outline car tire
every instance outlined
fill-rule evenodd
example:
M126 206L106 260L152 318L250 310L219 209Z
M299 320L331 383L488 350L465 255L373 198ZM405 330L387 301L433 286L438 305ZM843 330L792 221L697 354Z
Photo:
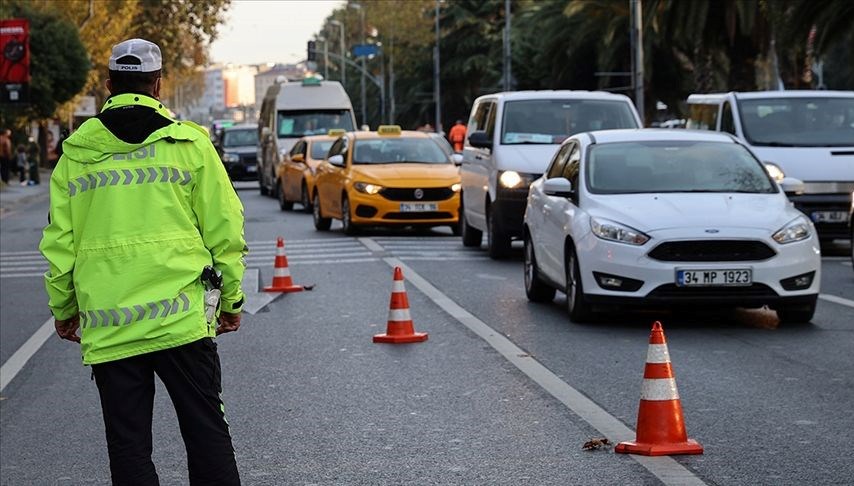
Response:
M524 241L524 280L526 296L531 302L550 302L555 298L556 289L543 282L540 276L530 235L526 233Z
M463 196L461 192L460 197L461 203L460 203L459 226L464 247L480 247L482 242L482 231L468 225L465 215L464 207L462 201Z
M352 223L351 214L351 210L349 202L349 199L345 193L342 196L341 210L343 231L346 235L351 236L358 234L358 227Z
M816 308L816 300L808 304L797 306L782 306L776 309L778 318L781 324L805 324L810 322L814 316Z
M567 247L565 260L566 290L565 290L567 301L566 305L570 320L575 323L591 321L593 317L593 313L591 305L586 301L584 295L580 269L576 252L570 243Z
M511 249L511 238L498 228L496 222L496 216L491 206L487 213L487 247L489 256L493 259L503 259L509 256Z
M312 213L312 204L310 200L307 186L304 181L301 186L301 192L300 203L303 207L303 211L307 213Z
M277 191L279 204L281 211L289 211L293 210L293 202L286 200L284 190L282 190L280 181L277 181L277 186L278 190Z
M313 200L313 219L314 225L316 230L321 231L328 231L331 226L331 218L326 218L322 217L319 196L318 194L315 194Z
M449 226L452 232L453 237L454 236L460 236L461 234L461 226L458 222L458 224L451 225Z

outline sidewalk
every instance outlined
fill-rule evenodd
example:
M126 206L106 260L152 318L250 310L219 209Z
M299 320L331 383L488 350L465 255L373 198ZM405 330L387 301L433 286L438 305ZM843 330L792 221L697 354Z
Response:
M23 205L45 198L49 197L49 183L51 175L51 170L42 168L40 171L40 184L31 186L21 186L17 181L17 177L10 180L10 184L5 184L0 181L0 216L4 215L16 208Z

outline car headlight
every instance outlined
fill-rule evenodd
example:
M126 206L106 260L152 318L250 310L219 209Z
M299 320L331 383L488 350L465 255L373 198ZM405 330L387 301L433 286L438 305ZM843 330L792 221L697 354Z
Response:
M232 153L225 153L222 158L223 161L227 163L234 163L239 162L240 158L238 154Z
M773 234L772 237L778 244L786 244L806 239L811 236L811 223L803 216L799 216L787 224L782 228Z
M644 244L651 238L642 232L621 224L608 220L592 217L590 218L592 232L599 238L611 241L639 246Z
M501 185L507 188L516 188L521 184L523 180L519 173L515 171L505 171L500 174L499 181Z
M354 182L354 188L358 191L367 194L372 194L370 195L376 194L382 190L383 186L378 185L370 183L362 182Z
M453 192L459 192L461 189L461 183L455 183L453 184L452 184L451 188Z
M785 176L785 174L781 168L775 164L771 162L764 162L764 165L769 175L777 182L782 181Z

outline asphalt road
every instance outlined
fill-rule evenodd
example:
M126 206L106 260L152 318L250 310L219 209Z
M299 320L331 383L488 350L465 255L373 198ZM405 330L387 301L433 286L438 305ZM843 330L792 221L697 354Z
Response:
M250 182L239 193L246 207L250 275L266 285L271 282L276 236L285 237L290 272L297 284L316 284L313 291L278 296L254 315L246 314L240 332L219 338L224 377L224 398L244 484L306 484L533 484L840 484L854 476L848 445L854 441L854 379L854 273L843 248L829 248L823 261L822 298L812 324L782 327L772 311L727 311L703 315L616 314L597 324L574 324L567 321L562 293L551 304L530 304L524 296L520 250L508 261L492 262L483 251L467 249L447 231L372 231L355 238L343 235L337 222L330 232L315 232L308 214L279 211L276 201L261 196ZM97 390L74 345L50 336L6 385L0 397L0 484L110 484ZM615 454L612 450L582 451L582 444L592 437L633 438L649 331L652 320L663 321L689 435L706 447L703 455L653 459ZM0 356L4 367L49 318L40 274L47 267L36 253L48 203L36 199L0 217ZM185 458L175 416L162 386L155 404L154 457L163 484L186 484ZM385 331L394 264L403 266L415 330L430 333L428 342L409 345L373 344L371 336Z

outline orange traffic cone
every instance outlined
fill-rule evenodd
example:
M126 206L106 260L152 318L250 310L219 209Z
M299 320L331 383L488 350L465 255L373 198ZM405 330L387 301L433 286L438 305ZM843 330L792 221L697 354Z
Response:
M414 326L410 315L408 299L405 289L402 271L400 267L394 267L394 278L390 304L386 334L373 335L373 343L407 343L422 342L428 339L428 333L418 333L414 332Z
M284 242L282 237L278 237L274 267L274 277L271 285L263 288L265 292L298 292L304 290L303 286L294 284L289 271L287 259L284 248Z
M703 448L699 443L687 437L681 403L676 386L664 333L660 322L656 321L653 325L649 340L649 345L639 408L636 437L635 441L618 443L614 452L653 456L687 454L703 454Z

